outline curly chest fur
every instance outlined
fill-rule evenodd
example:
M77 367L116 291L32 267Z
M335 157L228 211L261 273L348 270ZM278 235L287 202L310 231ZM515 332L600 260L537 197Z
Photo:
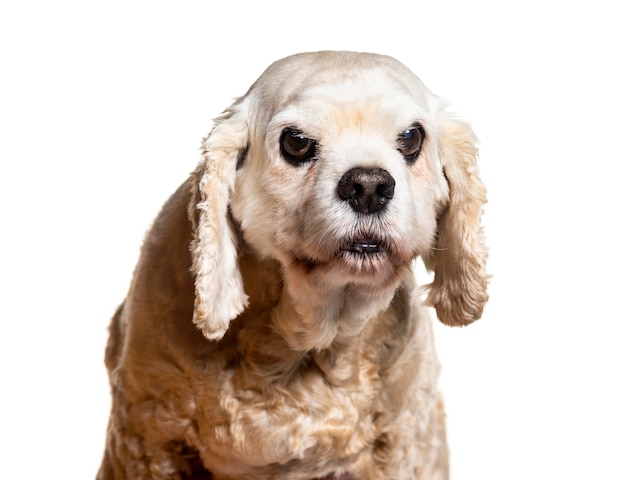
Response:
M140 376L142 386L134 398L126 398L133 407L132 416L144 418L145 424L132 426L140 437L153 439L155 443L141 445L144 451L168 450L161 470L168 471L173 464L179 472L189 468L173 449L171 445L187 444L215 479L255 478L312 479L349 471L355 478L383 478L401 465L402 460L390 457L391 453L405 455L402 449L414 444L416 439L434 430L436 419L429 414L420 419L415 413L418 408L424 412L434 411L438 397L419 394L418 388L434 389L438 367L431 351L430 320L406 314L408 294L401 288L389 309L370 325L360 339L319 352L299 353L289 349L281 338L272 333L265 318L252 311L236 322L218 349L211 351L208 360L200 350L170 351L165 367L163 355L151 360L159 370L147 370L144 363L126 363L123 375L126 395L134 391L128 383ZM135 335L131 333L129 341L135 343ZM144 345L144 359L150 354Z
M378 328L373 324L369 335L348 345L336 345L322 352L304 354L292 351L269 327L266 320L251 312L236 322L224 342L227 346L216 354L208 374L195 371L188 377L195 379L190 392L193 398L192 442L199 452L206 467L213 471L235 476L267 469L269 476L291 471L310 472L308 478L321 468L338 468L358 463L360 456L373 454L378 437L382 435L396 412L390 405L389 388L398 386L388 372L381 371L381 365L396 363L403 352L410 357L412 349L404 348L411 336L406 322L398 324L395 314L380 315ZM410 384L405 384L395 392L400 397L411 395L413 389ZM368 337L376 337L384 342L368 341Z
M382 408L378 394L380 381L376 371L366 366L350 373L350 378L344 378L344 386L331 384L332 379L321 370L317 363L303 360L298 372L287 382L265 384L259 379L253 379L242 369L227 369L220 377L220 384L208 395L202 387L197 394L197 405L213 405L210 409L202 408L197 410L199 448L207 466L211 470L242 474L253 466L257 475L260 467L287 471L297 465L300 471L303 464L309 464L309 468L318 467L338 459L349 461L374 444L376 437L375 419Z

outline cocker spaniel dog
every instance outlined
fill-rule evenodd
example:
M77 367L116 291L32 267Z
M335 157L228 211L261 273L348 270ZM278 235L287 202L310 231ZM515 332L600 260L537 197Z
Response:
M435 307L439 320L448 325L466 325L480 317L487 298L486 254L480 221L485 195L476 167L477 147L470 126L451 115L410 70L391 57L351 52L317 52L290 56L271 65L244 95L225 111L202 144L202 162L165 205L146 238L127 298L113 317L105 356L112 390L112 408L100 479L291 479L447 479L448 459L443 406L437 383L439 369L427 305ZM434 275L424 302L414 277L414 263L419 256Z

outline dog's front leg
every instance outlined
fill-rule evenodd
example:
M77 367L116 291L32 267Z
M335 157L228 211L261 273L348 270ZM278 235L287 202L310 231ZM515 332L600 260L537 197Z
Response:
M141 422L140 418L151 418L149 410L154 411L154 405L140 403L132 407L132 416L134 420L123 424L119 421L121 417L128 419L130 413L118 408L114 399L112 413L108 429L104 456L96 480L184 480L193 478L199 480L212 478L210 472L205 469L197 451L182 440L178 441L174 440L164 441L151 439L149 433L139 433L132 430L132 423Z

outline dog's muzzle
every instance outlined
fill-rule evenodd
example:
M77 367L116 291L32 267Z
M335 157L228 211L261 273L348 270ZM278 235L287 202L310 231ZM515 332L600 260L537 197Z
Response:
M338 183L337 190L338 195L342 200L347 201L351 208L356 212L364 214L372 214L377 213L383 210L394 195L395 181L389 172L380 168L367 168L357 167L349 170L344 174ZM371 246L364 244L357 248L368 250ZM358 252L361 253L370 253L368 252Z

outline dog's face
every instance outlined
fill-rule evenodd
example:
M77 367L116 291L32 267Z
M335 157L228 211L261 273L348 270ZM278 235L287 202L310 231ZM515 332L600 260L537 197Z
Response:
M223 118L205 143L205 166L200 182L201 210L193 252L197 281L196 321L209 338L220 338L231 319L242 310L245 300L236 268L236 246L232 246L233 231L226 214L229 209L248 246L258 255L279 260L288 278L306 285L305 292L357 286L372 294L395 288L415 257L422 255L436 274L431 299L446 323L466 324L478 317L485 299L484 250L478 221L485 193L476 175L474 136L465 124L448 118L439 102L407 68L389 57L341 52L322 52L293 56L273 64Z
M301 267L307 275L316 276L318 281L337 287L350 283L378 288L397 279L401 271L417 256L430 250L436 230L437 213L447 197L447 187L436 150L437 130L426 98L415 98L401 81L375 62L365 61L348 69L332 65L323 70L314 70L316 62L310 64L311 71L283 87L278 98L262 84L252 91L253 101L263 116L255 122L246 157L239 169L231 202L232 213L240 224L247 243L261 254L277 259L287 268Z

